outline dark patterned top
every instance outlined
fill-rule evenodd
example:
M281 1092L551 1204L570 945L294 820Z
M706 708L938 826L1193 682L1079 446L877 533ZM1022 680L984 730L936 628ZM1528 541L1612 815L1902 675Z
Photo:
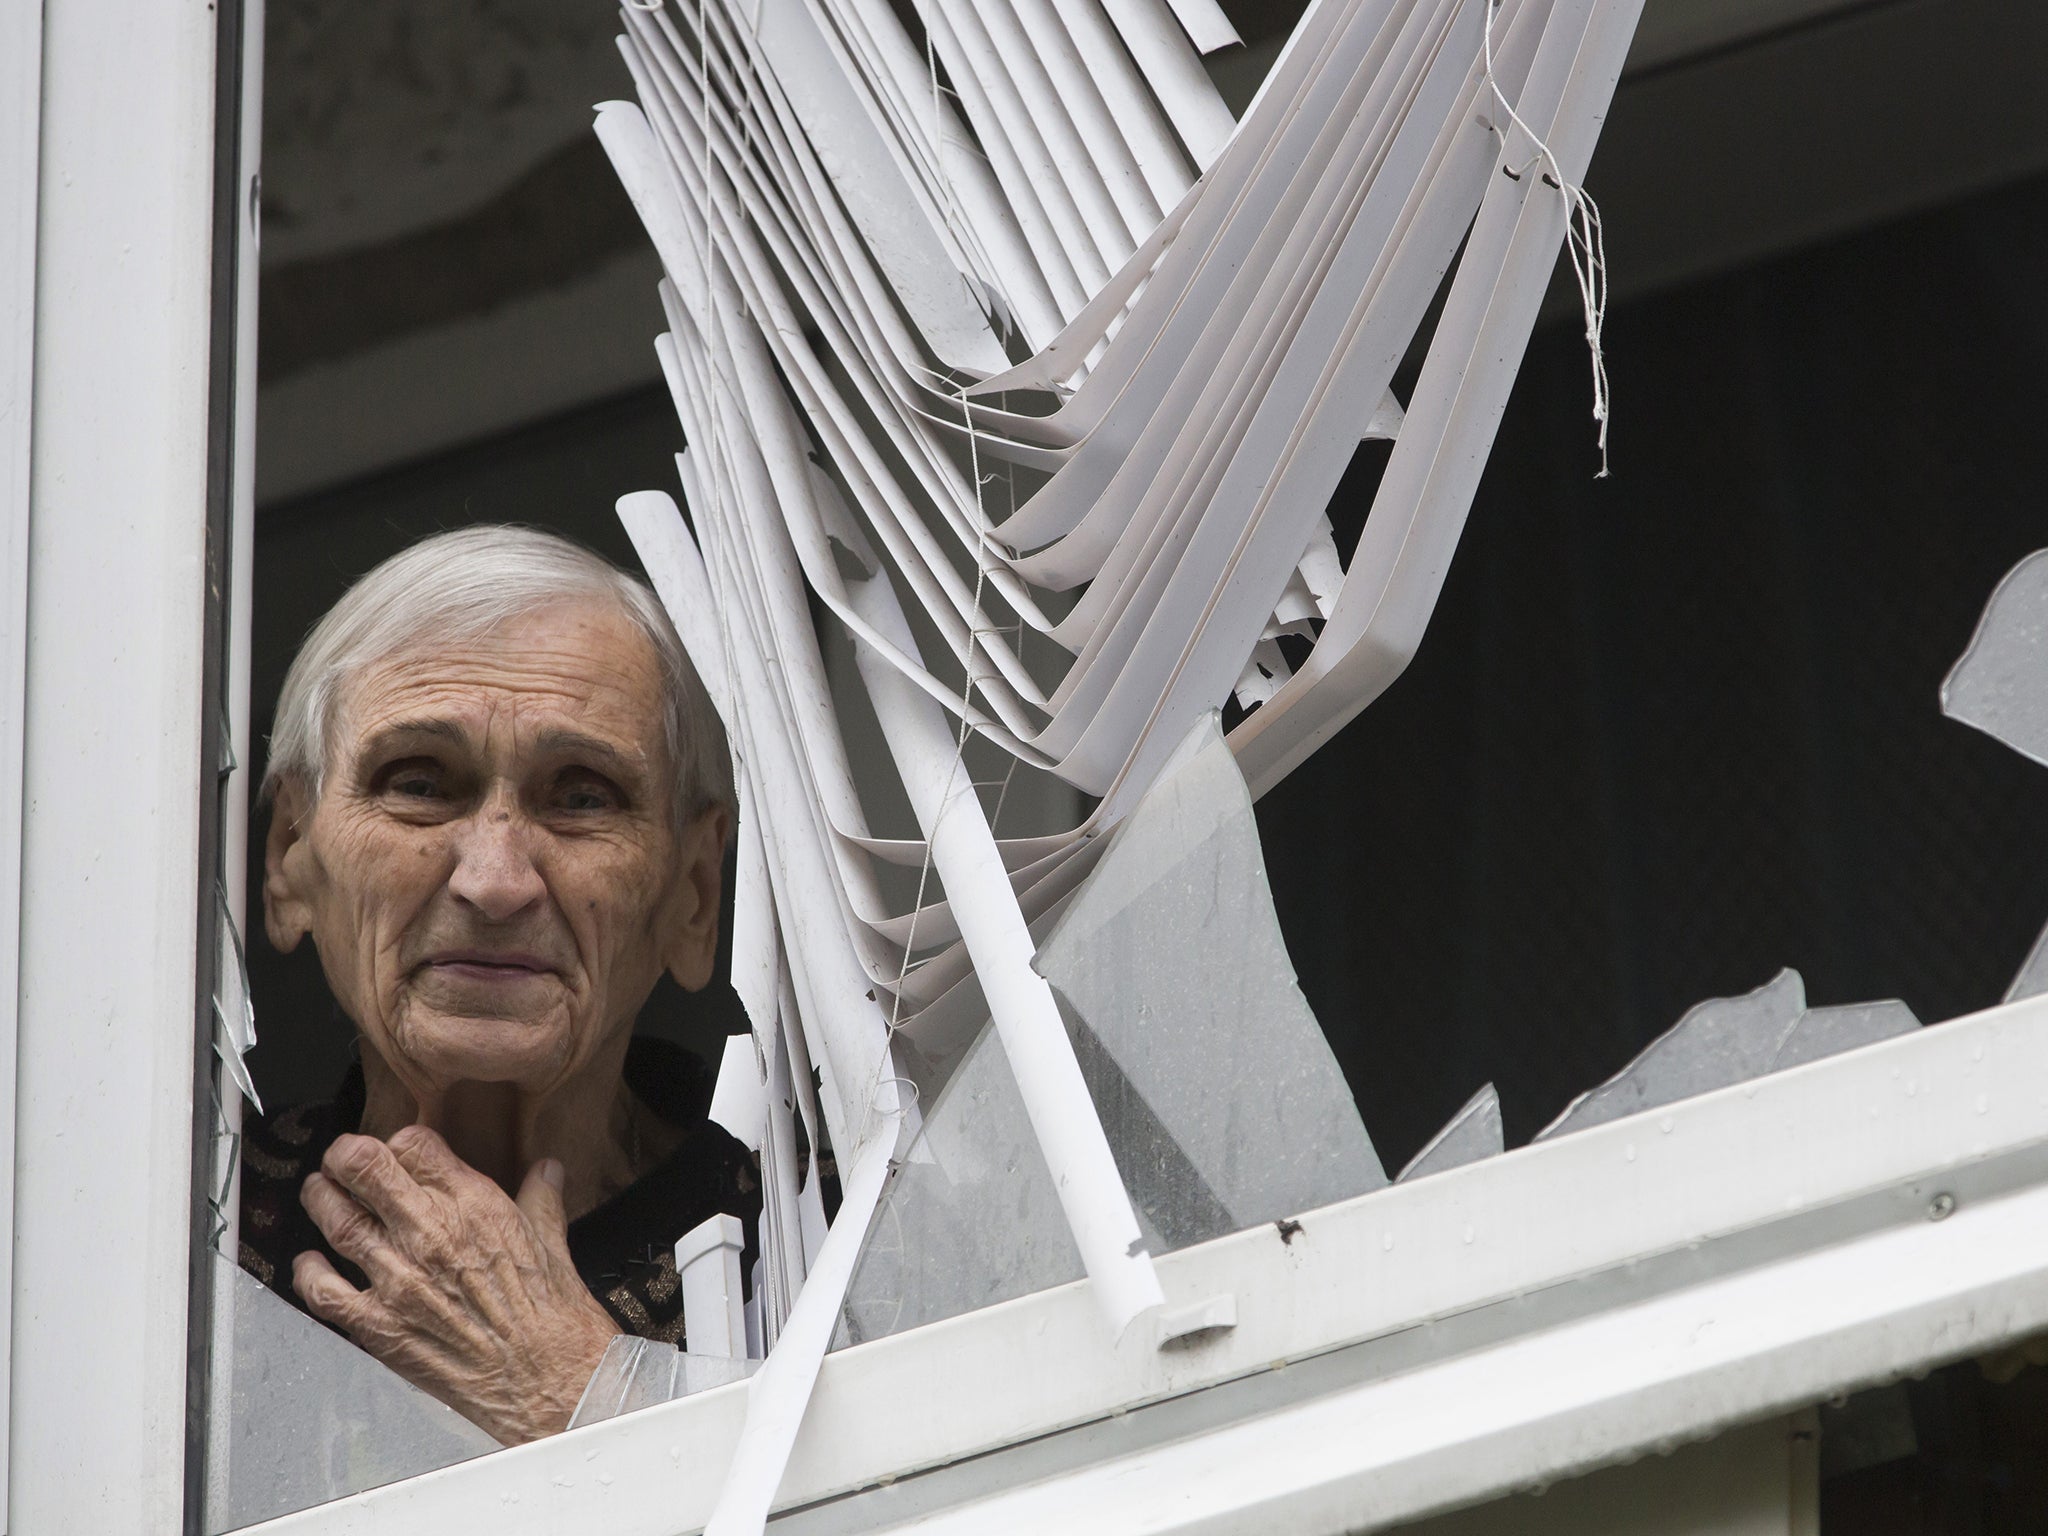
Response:
M755 1167L745 1147L703 1116L710 1094L709 1074L696 1057L667 1041L636 1037L626 1057L625 1081L648 1108L684 1133L682 1141L657 1168L568 1226L568 1242L582 1279L625 1332L678 1346L684 1343L681 1293L672 1253L676 1241L708 1216L722 1212L742 1217L748 1237L741 1273L750 1276L760 1198ZM333 1252L299 1202L300 1187L335 1139L359 1126L365 1096L361 1068L352 1068L335 1099L244 1121L239 1256L242 1267L295 1306L301 1305L291 1286L291 1262L302 1250L319 1249L356 1285L366 1284L359 1270Z

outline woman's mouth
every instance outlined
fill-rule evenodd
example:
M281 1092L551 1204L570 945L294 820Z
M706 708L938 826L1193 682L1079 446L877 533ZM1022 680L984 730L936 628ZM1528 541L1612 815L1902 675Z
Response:
M498 983L512 983L552 975L555 968L537 956L514 952L503 953L475 950L441 952L429 958L424 967L428 972L462 980Z

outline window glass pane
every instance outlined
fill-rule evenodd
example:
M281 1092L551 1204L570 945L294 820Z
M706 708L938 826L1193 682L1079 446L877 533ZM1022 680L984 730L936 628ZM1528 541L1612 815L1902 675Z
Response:
M215 1370L228 1374L224 1390L217 1384L209 1455L206 1528L210 1536L448 1465L497 1449L497 1441L449 1408L400 1378L354 1345L288 1304L222 1254L214 1255L214 1325L220 1346Z

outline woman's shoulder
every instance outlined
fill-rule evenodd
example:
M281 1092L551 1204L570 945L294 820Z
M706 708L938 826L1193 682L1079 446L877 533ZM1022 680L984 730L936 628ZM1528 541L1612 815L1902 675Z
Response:
M333 1098L245 1116L240 1135L239 1259L241 1267L279 1294L290 1296L289 1273L292 1257L317 1244L318 1236L299 1201L299 1191L306 1177L318 1168L328 1146L360 1120L360 1071L356 1068Z

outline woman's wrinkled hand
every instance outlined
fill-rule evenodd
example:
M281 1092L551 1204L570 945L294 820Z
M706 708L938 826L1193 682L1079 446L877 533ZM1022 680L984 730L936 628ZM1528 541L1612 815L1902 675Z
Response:
M312 1314L341 1328L363 1349L509 1446L565 1429L586 1383L619 1328L582 1283L568 1251L560 1163L547 1159L529 1169L516 1200L459 1159L435 1131L414 1124L382 1141L358 1134L338 1137L302 1188L302 1203L335 1250L363 1270L370 1288L359 1291L319 1252L299 1253L293 1264L293 1286Z

